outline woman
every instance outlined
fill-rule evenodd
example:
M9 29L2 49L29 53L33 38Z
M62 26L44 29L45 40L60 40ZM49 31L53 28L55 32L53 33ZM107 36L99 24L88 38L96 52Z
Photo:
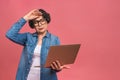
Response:
M59 61L56 60L55 62L51 63L51 68L45 68L43 67L45 63L47 54L48 54L49 47L53 45L60 45L60 42L58 37L48 32L47 28L49 23L50 23L50 15L45 10L41 9L36 9L34 10L33 10L28 13L13 25L10 29L6 34L6 37L12 41L21 45L24 47L22 53L19 64L16 77L16 80L57 80L56 72L58 72L62 70L63 68L67 68L66 66L62 65L60 65ZM35 33L28 33L30 32L23 33L19 33L20 30L28 20L29 24L29 26L33 29L35 29Z

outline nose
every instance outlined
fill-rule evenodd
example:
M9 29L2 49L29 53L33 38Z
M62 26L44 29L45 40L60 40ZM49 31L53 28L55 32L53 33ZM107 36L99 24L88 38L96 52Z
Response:
M43 25L39 22L38 25L40 27Z

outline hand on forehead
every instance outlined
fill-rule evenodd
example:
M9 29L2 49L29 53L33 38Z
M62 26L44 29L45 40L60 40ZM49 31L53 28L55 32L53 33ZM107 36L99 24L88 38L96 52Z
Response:
M38 9L34 9L32 13L33 14L37 16L42 16L42 14Z

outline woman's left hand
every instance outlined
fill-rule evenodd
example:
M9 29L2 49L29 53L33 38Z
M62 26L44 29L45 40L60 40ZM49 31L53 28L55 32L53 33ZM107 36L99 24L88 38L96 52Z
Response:
M59 70L65 69L69 69L70 67L65 65L61 65L59 61L57 60L51 63L51 68L54 70L61 71Z

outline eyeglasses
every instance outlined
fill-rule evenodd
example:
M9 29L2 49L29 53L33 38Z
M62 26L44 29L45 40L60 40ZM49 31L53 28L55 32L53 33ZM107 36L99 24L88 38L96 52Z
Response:
M43 25L47 22L46 21L45 19L40 19L42 20L34 20L33 22L35 26L40 24Z

